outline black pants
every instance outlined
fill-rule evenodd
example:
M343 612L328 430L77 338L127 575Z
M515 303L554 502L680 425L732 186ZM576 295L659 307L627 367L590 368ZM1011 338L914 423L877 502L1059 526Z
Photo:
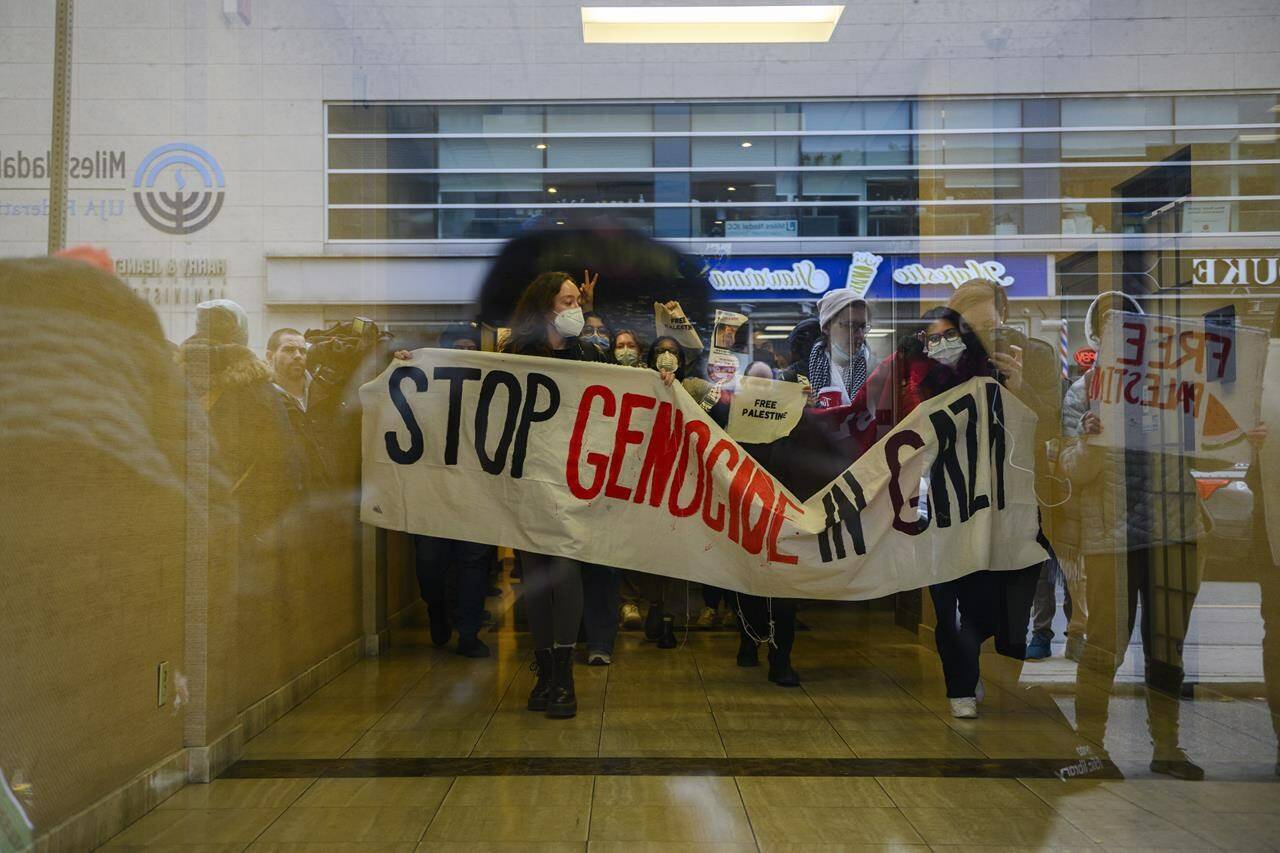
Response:
M714 609L718 609L720 603L728 597L729 593L725 590L721 588L703 584L702 587L702 595L704 606Z
M521 585L527 619L536 649L546 649L554 646L571 647L575 645L583 613L583 584L581 563L573 559L521 552L523 572Z
M474 638L480 630L490 567L493 561L495 550L493 546L415 534L414 539L416 573L422 598L427 604L432 618L447 614L449 607L448 581L451 568L456 568L457 604L455 618L459 636L465 638Z
M1025 658L1027 626L1032 602L1043 564L1038 564L1020 570L1010 571L978 571L955 580L929 586L936 614L935 643L943 666L948 698L965 698L975 696L979 673L980 646L989 638L994 638L996 649L1000 654L1020 660Z
M620 588L619 571L612 567L593 564L582 564L583 606L582 620L588 652L602 652L612 655L619 626Z
M773 620L773 633L777 651L771 650L771 654L789 660L794 644L796 628L797 602L790 599L770 599L739 593L728 593L735 596L741 615L739 626L743 643L754 643L751 638L768 639L770 631L770 612Z

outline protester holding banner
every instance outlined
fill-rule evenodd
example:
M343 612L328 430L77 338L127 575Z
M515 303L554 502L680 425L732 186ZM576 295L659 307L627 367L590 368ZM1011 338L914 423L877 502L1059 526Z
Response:
M952 715L961 718L977 717L980 692L979 648L987 638L995 637L998 652L1020 659L1025 655L1025 629L1035 583L1041 570L1040 563L1016 572L989 572L985 566L972 566L970 574L929 587L936 614L935 644L942 663ZM891 428L924 402L976 377L991 374L990 353L959 313L945 306L928 310L922 318L923 327L902 339L893 356L876 370L850 404L851 432L863 451L880 439L884 427ZM868 428L858 429L858 419L869 409L875 416Z
M523 594L526 612L535 646L535 665L537 680L527 702L528 710L545 711L550 718L574 717L577 707L573 676L573 653L583 612L583 583L580 562L563 557L521 552ZM549 357L574 361L604 362L604 354L593 345L578 339L585 325L578 287L567 273L547 271L534 279L522 294L514 310L507 351L516 354Z
M634 330L627 328L617 330L613 344L613 360L620 365L630 367L638 367L642 366L640 358L642 349L639 335Z
M981 340L989 355L996 374L1037 416L1035 469L1037 494L1046 496L1054 491L1046 449L1056 437L1063 389L1054 349L1044 341L1030 337L1008 324L1009 304L1003 285L988 279L973 279L959 285L948 304L962 315ZM1056 558L1052 557L1042 570L1033 604L1033 628L1028 653L1030 660L1050 657L1051 624L1056 610L1055 581L1060 572ZM1042 513L1042 526L1050 540L1054 537L1053 522L1057 513ZM1072 600L1068 587L1065 606L1068 614L1072 612Z
M1087 639L1077 672L1076 711L1078 733L1100 744L1105 742L1109 707L1116 672L1124 658L1135 623L1138 603L1142 603L1141 637L1143 650L1149 735L1154 745L1152 771L1184 778L1203 778L1203 771L1188 760L1179 745L1180 705L1183 671L1181 651L1199 586L1195 555L1197 531L1195 485L1189 474L1189 461L1177 452L1100 445L1097 440L1106 431L1089 392L1094 372L1104 363L1103 359L1072 385L1064 399L1064 430L1071 437L1062 449L1060 465L1076 496L1070 538L1078 543L1078 553L1068 553L1072 562L1079 559L1088 605ZM1086 337L1092 342L1100 341L1106 323L1120 311L1139 316L1143 311L1132 297L1110 291L1096 298L1086 314ZM1156 611L1165 615L1162 633L1172 642L1154 642L1153 618Z
M612 358L612 341L608 324L598 312L592 311L586 311L583 316L584 320L584 325L579 338L584 342L592 345L604 353L606 362Z
M422 599L427 605L430 637L438 648L447 645L456 626L458 635L456 654L470 658L487 658L491 649L478 637L484 618L484 601L496 550L493 546L448 538L414 534L413 539L415 571ZM440 338L440 347L463 351L478 351L480 333L468 323L444 330ZM450 575L453 579L451 596Z
M638 605L644 600L643 586L646 582L644 574L625 569L617 570L618 578L618 598L621 603L619 620L622 627L629 629L639 628L643 623L643 616ZM622 366L633 367L643 367L641 356L643 349L640 336L634 329L624 327L617 330L614 336L613 349L613 361ZM587 660L590 664L590 652Z
M821 337L813 346L808 359L808 378L817 395L817 406L824 408L830 408L848 404L877 364L877 360L865 343L865 339L871 316L871 306L853 290L847 288L829 291L818 303Z
M659 337L650 345L646 358L646 366L660 373L671 376L680 383L693 399L708 410L718 402L719 396L710 382L696 375L694 361L674 337Z

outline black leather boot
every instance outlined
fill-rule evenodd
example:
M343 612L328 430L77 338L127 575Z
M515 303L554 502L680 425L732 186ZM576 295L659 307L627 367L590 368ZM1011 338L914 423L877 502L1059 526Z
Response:
M655 603L651 603L644 622L644 635L646 640L651 641L655 641L661 639L662 609L661 604Z
M552 690L554 674L553 654L552 649L537 649L535 653L535 658L529 669L536 674L536 682L528 698L527 709L531 711L547 711Z
M661 649L674 649L678 645L674 633L674 621L672 616L663 616L661 623L661 635L657 642L657 647Z
M570 718L575 716L577 707L573 675L573 648L568 646L553 648L553 677L548 705L546 707L546 715L551 718Z
M447 645L452 634L452 629L447 608L442 605L437 605L428 607L428 614L431 640L436 647L443 647Z
M789 655L781 654L771 649L769 656L769 665L768 680L781 687L799 687L801 683L798 673L792 668Z

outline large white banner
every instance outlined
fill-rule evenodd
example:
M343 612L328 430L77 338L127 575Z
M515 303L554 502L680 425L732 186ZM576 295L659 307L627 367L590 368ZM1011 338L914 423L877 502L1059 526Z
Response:
M1103 446L1204 455L1229 461L1248 462L1252 453L1245 433L1259 422L1262 381L1267 359L1268 334L1254 327L1213 325L1182 318L1111 311L1103 317L1099 353L1086 385L1089 402L1101 419L1104 431L1090 441Z
M676 577L759 595L828 599L865 599L920 587L983 569L1016 570L1047 558L1037 541L1038 517L1032 484L1034 415L991 380L973 380L921 406L817 495L802 503L762 468L676 383L666 388L654 371L499 354L423 349L392 365L364 387L362 519L379 527L498 545Z

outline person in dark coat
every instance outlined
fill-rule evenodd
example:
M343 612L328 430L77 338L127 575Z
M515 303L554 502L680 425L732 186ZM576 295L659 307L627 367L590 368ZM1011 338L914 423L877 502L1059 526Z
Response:
M581 562L568 558L521 551L522 585L526 613L534 639L537 680L526 705L532 711L543 711L551 718L573 718L577 709L572 656L583 614L583 587ZM577 283L565 272L545 272L532 281L518 300L512 319L512 332L505 351L515 354L604 363L606 358L597 347L578 338L585 324Z

